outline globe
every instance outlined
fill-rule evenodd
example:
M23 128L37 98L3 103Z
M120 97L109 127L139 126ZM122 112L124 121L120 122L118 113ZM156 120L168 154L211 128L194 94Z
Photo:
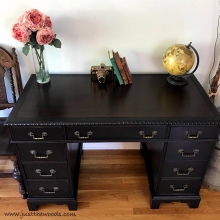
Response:
M192 48L191 43L188 45L180 44L176 44L168 48L165 53L162 60L163 64L163 66L166 70L171 76L167 79L168 82L174 85L178 85L182 86L188 84L188 82L185 78L185 75L191 70L195 63L195 54L197 58L197 62L196 67L193 72L197 69L199 61L199 57L197 52L193 46Z

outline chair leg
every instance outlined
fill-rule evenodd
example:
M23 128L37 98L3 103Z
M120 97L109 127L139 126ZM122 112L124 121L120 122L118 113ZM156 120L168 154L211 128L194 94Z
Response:
M5 172L3 167L3 170L0 170L0 178L12 178L13 176L13 171L9 172L11 171L7 172ZM10 156L0 156L0 163L2 160L5 161L12 160L12 157Z
M14 169L13 174L13 178L18 181L19 185L19 192L21 195L24 200L25 198L26 200L27 196L24 184L22 178L21 173L18 166L17 161L16 159L12 161L13 163Z
M0 173L0 178L9 178L13 177L13 174L11 173Z

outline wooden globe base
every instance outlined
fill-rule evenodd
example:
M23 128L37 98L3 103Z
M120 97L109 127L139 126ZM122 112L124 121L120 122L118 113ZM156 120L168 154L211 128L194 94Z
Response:
M169 83L176 86L184 86L188 84L188 80L184 78L181 76L169 76L167 79L168 83Z

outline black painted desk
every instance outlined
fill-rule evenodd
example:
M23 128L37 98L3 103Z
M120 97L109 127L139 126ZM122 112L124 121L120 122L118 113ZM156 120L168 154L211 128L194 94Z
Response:
M51 83L43 85L36 84L35 74L31 76L23 92L5 124L9 126L12 136L12 142L16 146L19 172L17 172L17 178L21 173L20 186L20 192L27 200L29 210L37 210L37 205L50 203L67 204L70 210L77 210L77 193L80 162L82 151L82 144L86 142L141 142L141 152L146 163L151 194L151 208L159 208L160 203L165 202L179 201L188 203L191 208L198 207L200 200L199 193L209 158L218 136L220 118L218 112L193 74L189 79L189 84L184 87L176 87L166 83L167 74L133 74L133 85L120 86L116 83L107 85L103 87L91 82L89 74L56 74L51 76Z

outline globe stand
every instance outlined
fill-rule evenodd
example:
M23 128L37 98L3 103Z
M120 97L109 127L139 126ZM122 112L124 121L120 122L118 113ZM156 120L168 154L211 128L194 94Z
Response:
M188 80L184 78L181 76L169 76L167 79L168 82L173 85L178 86L184 86L188 84Z

